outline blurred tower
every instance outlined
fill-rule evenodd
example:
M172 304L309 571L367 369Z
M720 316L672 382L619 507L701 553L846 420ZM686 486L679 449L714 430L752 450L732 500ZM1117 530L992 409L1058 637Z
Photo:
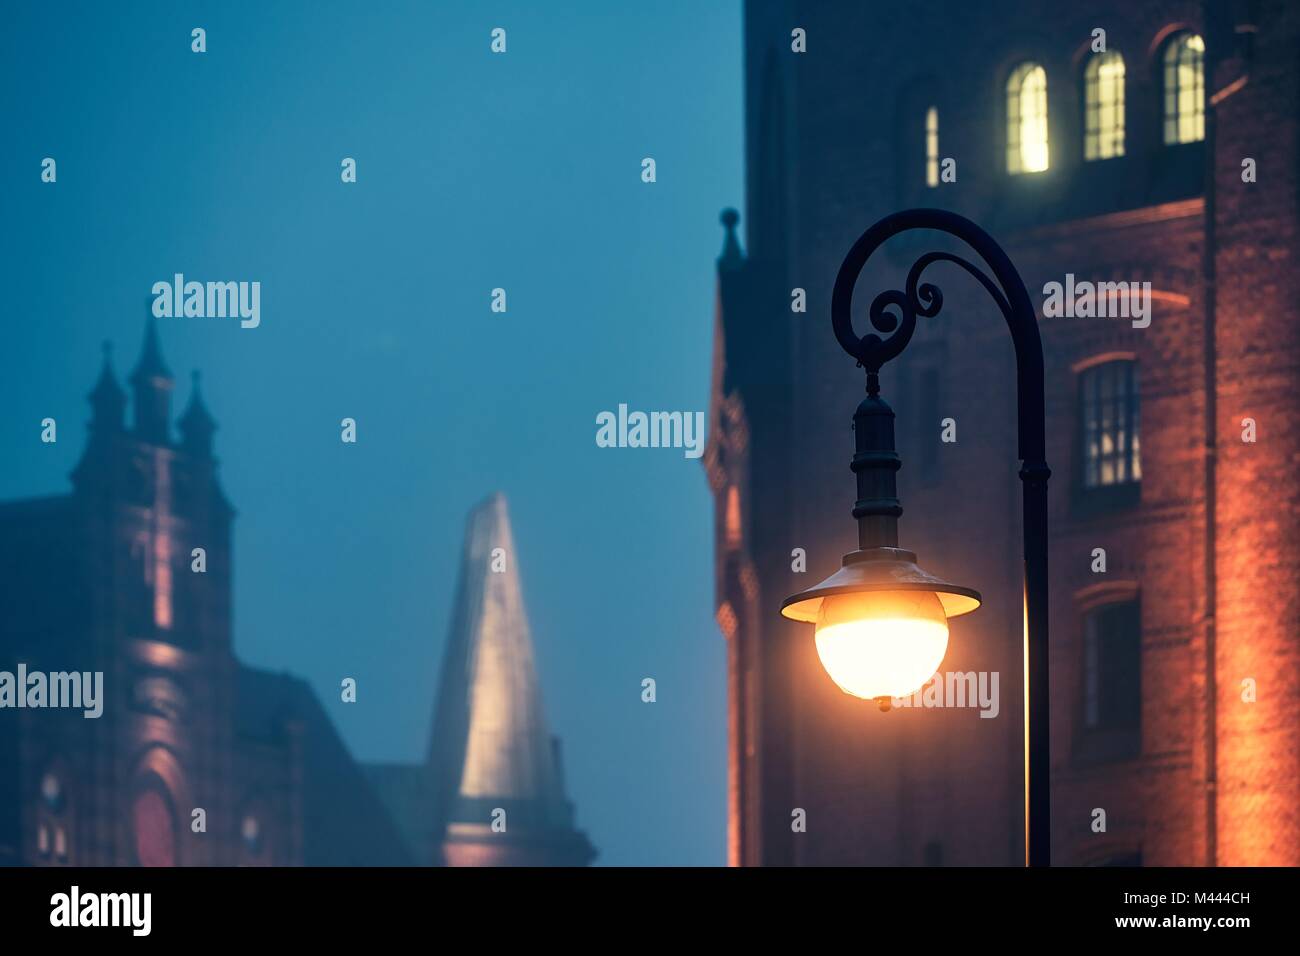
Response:
M127 395L114 374L107 344L99 379L88 397L91 407L87 444L71 476L72 493L0 504L0 576L7 629L0 639L0 670L22 661L33 669L103 672L102 717L86 721L78 711L37 710L5 723L0 760L11 771L11 790L1 795L0 860L41 865L206 865L232 863L231 840L204 837L190 829L192 809L203 807L209 832L223 836L234 830L232 710L238 667L231 650L229 569L232 510L222 491L209 439L215 426L195 390L176 439L170 422L173 378L163 358L155 321L149 316L137 364L130 378L132 416L127 423ZM205 572L191 570L200 548ZM26 605L31 609L17 616L8 610Z
M572 806L564 794L559 741L550 735L545 720L505 498L498 493L475 508L468 519L457 598L443 666L429 760L432 779L436 782L442 859L449 865L586 865L596 853L584 834L574 828Z
M197 372L185 411L172 429L171 402L174 380L164 361L155 321L150 314L140 355L131 377L132 415L127 425L127 395L113 371L107 345L100 375L92 391L88 441L71 478L73 491L0 504L0 671L103 672L101 714L88 720L80 708L5 709L0 723L0 866L343 865L403 865L412 861L400 835L335 732L327 712L302 680L241 665L232 648L231 542L234 512L221 487L212 441L216 425L199 392Z

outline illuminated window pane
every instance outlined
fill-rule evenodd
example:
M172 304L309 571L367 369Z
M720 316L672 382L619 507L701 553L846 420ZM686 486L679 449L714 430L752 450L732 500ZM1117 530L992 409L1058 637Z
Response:
M1102 364L1085 370L1080 381L1082 478L1085 489L1139 481L1141 477L1139 434L1139 407L1135 365L1132 361L1122 360Z
M1007 169L1014 174L1047 170L1049 163L1047 92L1046 72L1042 66L1032 63L1024 63L1013 72L1007 84Z
M1164 140L1168 145L1198 141L1204 139L1204 43L1200 35L1182 34L1169 42L1164 53Z
M936 108L932 106L926 112L925 142L926 148L926 184L930 187L936 187L939 183L938 115Z
M1125 109L1124 92L1125 68L1122 56L1116 50L1091 56L1085 71L1085 160L1106 159L1125 155Z

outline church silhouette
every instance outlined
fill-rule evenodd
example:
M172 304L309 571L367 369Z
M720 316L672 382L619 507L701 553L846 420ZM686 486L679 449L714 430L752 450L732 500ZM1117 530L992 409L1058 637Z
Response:
M231 557L234 510L222 491L212 447L216 423L203 402L197 372L174 438L171 426L172 375L163 359L155 320L150 316L138 362L130 377L132 422L126 425L127 395L115 377L107 344L101 374L89 396L92 411L88 439L68 493L0 503L0 664L2 672L103 672L103 715L88 720L81 709L0 709L0 865L586 865L595 855L565 798L558 744L546 728L504 497L492 496L469 516L458 598L442 674L428 759L417 765L362 765L348 752L312 689L300 678L247 666L232 651ZM489 565L497 548L507 556L499 571Z

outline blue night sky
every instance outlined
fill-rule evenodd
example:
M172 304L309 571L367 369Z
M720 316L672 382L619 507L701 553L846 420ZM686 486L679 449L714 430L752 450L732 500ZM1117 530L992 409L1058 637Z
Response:
M0 500L62 492L82 447L102 340L111 339L120 380L135 364L151 285L182 271L189 279L261 281L261 327L241 330L237 319L160 319L163 352L177 380L173 414L188 400L190 369L201 368L226 492L235 507L234 645L242 660L309 679L359 760L423 759L468 509L496 489L508 496L549 721L564 743L567 783L578 817L607 864L723 864L725 844L725 645L712 620L711 507L702 465L673 449L598 449L594 439L599 411L707 409L718 210L743 198L740 2L600 3L295 3L7 4L0 44L5 145L0 154L0 256L5 284L0 383ZM339 680L358 678L358 704L339 702ZM508 54L489 53L490 29L508 30ZM40 419L58 420L58 444L40 443ZM358 444L340 442L339 420L358 420ZM357 159L358 183L340 183L341 158ZM190 52L192 27L207 28L208 53ZM57 159L57 184L39 182L43 157ZM507 289L508 313L489 311L492 288ZM641 183L641 159L656 158L658 183ZM658 703L640 702L644 676L658 681Z

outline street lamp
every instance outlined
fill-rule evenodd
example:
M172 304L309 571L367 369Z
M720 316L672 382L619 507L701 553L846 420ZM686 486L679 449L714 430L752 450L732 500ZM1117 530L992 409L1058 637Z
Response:
M949 583L918 567L915 554L898 547L897 521L903 510L897 497L896 473L901 464L894 442L894 412L880 397L880 366L901 353L914 334L916 317L934 317L942 309L943 295L937 286L919 281L924 270L937 260L958 264L981 283L997 304L1008 325L1016 354L1018 434L1023 498L1025 637L1025 828L1026 866L1050 866L1049 712L1048 681L1047 482L1051 474L1045 460L1045 421L1042 347L1035 313L1021 278L1000 246L975 223L952 212L915 208L886 217L867 230L852 246L837 275L832 298L832 325L841 347L865 369L867 394L854 415L856 452L851 465L857 480L858 549L845 556L841 568L824 581L785 600L780 611L786 618L815 624L815 641L821 663L839 687L853 696L876 700L887 710L890 699L910 695L926 683L940 666L948 645L948 619L976 610L982 601L977 590ZM993 275L953 253L933 251L920 256L909 269L904 290L887 290L876 295L868 311L874 332L858 337L852 327L850 308L856 281L872 253L892 236L909 229L930 229L958 237L978 253Z

